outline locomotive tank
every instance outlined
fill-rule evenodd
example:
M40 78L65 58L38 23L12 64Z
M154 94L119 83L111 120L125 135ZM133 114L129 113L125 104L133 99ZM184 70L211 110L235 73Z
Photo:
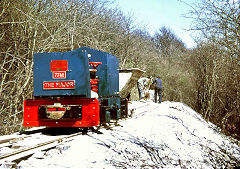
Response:
M36 97L41 96L39 97L48 96L79 96L89 98L90 96L90 82L89 67L89 63L88 58L85 52L83 52L81 48L76 50L67 52L40 53L34 54L34 65L33 69L34 87L34 91L33 95Z

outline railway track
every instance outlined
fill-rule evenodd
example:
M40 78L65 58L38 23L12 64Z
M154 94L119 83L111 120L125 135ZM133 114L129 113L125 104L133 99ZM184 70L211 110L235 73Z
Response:
M49 136L40 134L40 133L23 136L15 135L17 136L1 140L0 141L0 166L6 164L10 163L14 161L20 161L24 158L29 156L37 152L47 150L55 147L60 143L67 140L79 135L83 135L84 131L81 131L76 133L65 136ZM7 149L7 153L4 153L3 149Z
M12 162L19 161L18 162L27 157L31 156L31 155L40 151L48 150L55 147L60 143L79 135L82 135L86 132L82 131L74 132L73 134L69 134L69 132L64 132L64 131L60 133L56 137L52 132L49 137L47 133L43 134L45 129L39 129L39 131L35 132L30 131L29 130L28 135L24 135L22 136L19 134L6 139L0 140L0 166L0 168L2 164L10 163ZM149 111L149 106L151 103L146 102L145 104L141 104L134 106L129 106L130 109L136 109L136 114L133 114L133 118L135 115L135 117L140 116L148 111ZM8 148L8 150L5 154L1 149L5 149L3 148ZM155 105L153 109L157 109L159 105ZM98 131L94 131L92 132L101 133Z

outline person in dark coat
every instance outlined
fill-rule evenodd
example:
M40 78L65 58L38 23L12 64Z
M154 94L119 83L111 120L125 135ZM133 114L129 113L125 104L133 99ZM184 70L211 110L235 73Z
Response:
M163 102L162 101L162 81L158 76L154 81L155 87L155 91L154 96L155 100L154 100L157 104L157 95L159 97L158 102L159 103Z

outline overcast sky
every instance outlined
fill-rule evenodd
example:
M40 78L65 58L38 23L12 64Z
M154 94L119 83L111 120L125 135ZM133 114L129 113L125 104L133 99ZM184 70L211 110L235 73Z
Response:
M191 36L192 36L192 32L190 32L183 29L189 29L191 22L191 20L183 17L183 14L188 12L189 9L190 11L190 7L184 3L179 0L118 0L119 7L121 8L123 12L127 14L129 13L133 14L136 19L139 23L141 22L148 25L148 31L149 31L151 35L153 35L155 31L162 27L162 26L166 26L167 28L171 28L176 35L186 44L186 47L190 48L194 47L195 43ZM185 2L191 4L198 0L184 0Z

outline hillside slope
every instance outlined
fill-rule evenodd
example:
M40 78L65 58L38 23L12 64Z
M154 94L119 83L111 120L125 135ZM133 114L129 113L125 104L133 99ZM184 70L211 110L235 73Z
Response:
M212 124L205 121L200 115L184 104L175 102L165 102L158 104L151 102L146 102L136 101L129 104L129 109L133 110L130 118L119 121L117 126L109 129L99 129L104 134L99 134L90 132L86 135L81 135L70 141L64 142L56 148L45 152L41 157L34 155L26 160L19 163L18 165L24 168L28 167L41 168L107 168L140 168L144 167L163 168L226 168L240 166L240 148L233 139L220 134L216 127Z

